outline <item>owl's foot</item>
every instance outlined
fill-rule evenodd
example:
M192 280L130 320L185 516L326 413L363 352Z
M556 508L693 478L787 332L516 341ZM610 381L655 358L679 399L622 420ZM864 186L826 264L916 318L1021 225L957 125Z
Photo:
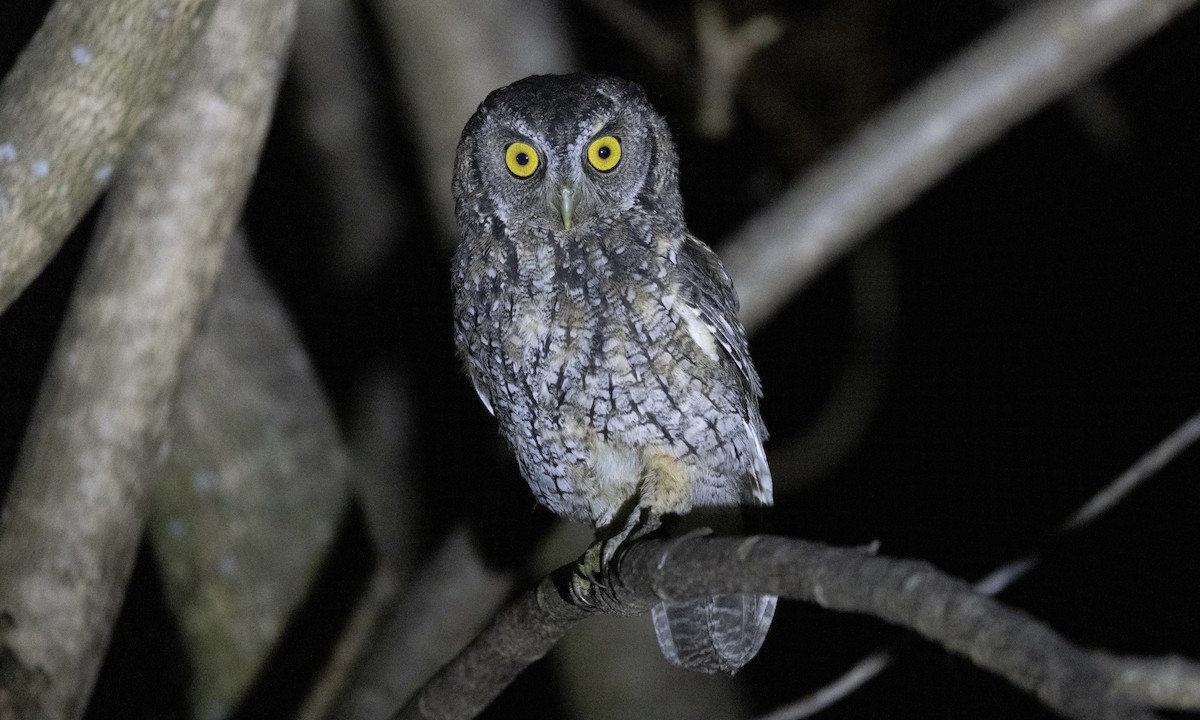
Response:
M609 612L615 604L611 586L608 583L608 571L609 561L615 555L616 547L609 545L608 540L600 540L589 546L575 568L570 581L570 594L575 605L587 610Z
M650 512L648 508L638 507L630 515L625 525L615 535L599 538L589 546L575 568L570 583L570 593L575 604L588 610L619 614L623 612L615 590L616 572L622 552L633 542L654 532L661 524L657 515Z

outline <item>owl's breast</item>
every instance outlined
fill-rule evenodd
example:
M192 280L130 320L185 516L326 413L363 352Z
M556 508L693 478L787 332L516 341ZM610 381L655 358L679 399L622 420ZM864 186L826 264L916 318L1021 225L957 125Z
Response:
M718 361L712 334L679 297L675 279L659 265L622 267L625 258L587 256L558 250L547 242L539 247L526 246L516 261L499 255L466 280L466 289L479 288L467 311L460 311L460 339L481 395L490 400L502 432L514 449L526 479L541 502L560 514L598 523L636 492L641 461L654 454L676 458L699 477L732 476L728 468L714 466L731 455L719 447L728 438L746 434L736 388Z

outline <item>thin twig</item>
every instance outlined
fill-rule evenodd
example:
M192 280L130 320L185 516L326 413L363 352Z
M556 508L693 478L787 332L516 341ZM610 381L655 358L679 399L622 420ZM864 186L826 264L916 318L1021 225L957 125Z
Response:
M861 659L851 668L836 679L803 698L760 717L756 720L793 720L812 716L839 702L854 692L866 682L876 676L890 665L894 658L892 654L885 650L879 650Z
M1190 418L1154 448L1140 458L1129 468L1090 500L1066 521L1059 532L1066 532L1084 526L1112 508L1137 487L1161 469L1200 438L1200 411Z
M385 617L394 608L399 583L393 570L385 564L379 564L372 575L367 588L360 598L339 639L296 716L296 720L325 720L333 716L338 702L346 691L366 653L373 645Z

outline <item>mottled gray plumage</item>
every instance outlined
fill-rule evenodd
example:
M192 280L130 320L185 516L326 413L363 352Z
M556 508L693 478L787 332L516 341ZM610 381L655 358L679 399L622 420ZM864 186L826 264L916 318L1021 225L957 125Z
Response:
M772 481L761 444L766 434L758 409L760 383L750 359L732 285L715 254L686 230L677 182L677 156L665 121L655 112L638 86L612 77L578 74L530 77L491 93L466 125L459 145L453 185L457 219L464 237L453 262L456 345L480 397L496 417L535 496L555 513L594 525L600 537L626 538L639 516L649 516L651 525L692 514L676 526L703 525L725 532L741 531L741 507L771 504ZM676 665L709 672L737 670L758 651L774 613L775 597L732 595L655 608L653 618L664 655Z

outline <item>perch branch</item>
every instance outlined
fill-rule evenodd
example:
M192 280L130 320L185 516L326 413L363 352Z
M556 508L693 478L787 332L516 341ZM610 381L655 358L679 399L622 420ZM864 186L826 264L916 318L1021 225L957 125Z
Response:
M1075 647L1038 620L975 591L967 582L947 576L925 562L879 557L861 549L844 549L783 537L719 538L693 536L672 540L651 540L630 546L607 581L623 613L645 612L660 601L677 602L712 594L769 593L839 611L861 613L906 627L1036 695L1043 703L1067 717L1094 720L1147 720L1157 716L1140 706L1143 693L1129 693L1119 676L1127 666ZM392 720L472 718L526 666L540 657L587 612L569 603L561 590L574 567L568 564L502 609L488 628L394 715ZM1190 662L1179 660L1192 673L1196 669Z
M187 51L201 31L215 3L210 0L181 0L150 3L140 0L90 0L86 2L58 1L0 86L0 239L0 310L1 314L49 262L76 223L107 185L114 170L136 134L158 105L164 90L171 87Z
M664 661L660 647L649 623L640 617L600 616L574 626L555 646L547 658L548 669L554 676L564 707L563 715L575 720L610 720L614 718L640 718L650 714L663 719L719 718L723 720L748 720L754 716L752 698L747 694L741 677L717 676L683 671ZM540 541L538 549L528 567L529 577L539 577L574 559L573 552L593 541L594 531L585 525L560 519ZM465 642L453 648L459 650Z
M857 244L860 239L1001 133L1108 65L1192 4L1195 0L1054 0L1028 4L857 132L833 154L815 166L774 203L727 239L721 253L742 299L741 317L749 330L764 324L792 293Z
M265 132L290 33L295 4L263 0L220 3L202 40L196 43L172 98L145 128L111 194L43 382L0 521L0 717L72 718L81 715L107 644L133 563L143 523L146 483L163 431L185 351L209 297L225 246L243 202Z
M1200 664L1175 655L1162 658L1133 658L1116 656L1105 653L1098 653L1097 658L1100 663L1114 679L1125 696L1150 706L1195 711L1200 710Z

